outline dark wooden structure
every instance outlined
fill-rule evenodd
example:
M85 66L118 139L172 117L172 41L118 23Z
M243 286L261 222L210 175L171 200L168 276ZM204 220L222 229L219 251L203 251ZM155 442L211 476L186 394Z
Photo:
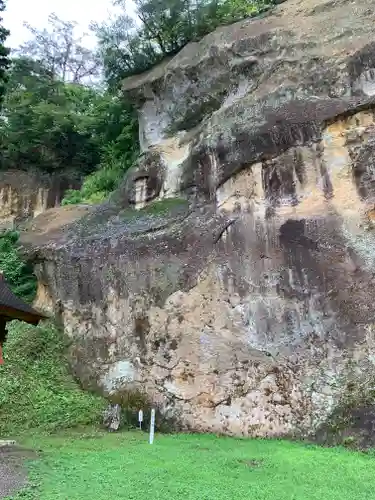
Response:
M37 311L14 294L9 287L4 278L2 273L0 271L0 364L3 364L2 351L2 347L6 340L7 334L6 324L10 321L15 320L19 320L36 326L43 319L48 317Z

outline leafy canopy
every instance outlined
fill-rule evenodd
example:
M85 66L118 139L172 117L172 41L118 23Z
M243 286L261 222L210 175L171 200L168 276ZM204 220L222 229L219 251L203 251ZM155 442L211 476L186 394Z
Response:
M67 83L60 80L42 63L24 56L13 60L9 78L9 90L4 103L3 115L4 119L0 124L0 164L2 169L22 168L27 170L34 169L49 173L68 173L70 177L82 177L98 169L103 161L107 161L109 147L114 151L116 160L121 158L123 163L133 160L133 153L137 150L136 123L131 110L121 102L119 98L104 91L77 83Z
M0 125L1 145L1 168L6 169L19 168L40 170L50 173L57 171L76 171L82 174L88 173L93 170L100 160L99 148L92 136L93 123L89 111L100 97L90 89L76 84L65 84L54 77L46 67L35 61L24 57L13 60L9 78L9 90L4 102L3 114L5 119Z
M136 19L130 18L127 14L126 0L113 0L118 10L118 14L108 21L101 24L94 24L92 28L97 36L99 44L99 56L102 61L106 80L110 87L116 88L124 77L145 71L166 57L176 54L180 50L191 41L196 41L222 24L228 24L249 16L253 16L270 8L277 0L135 0L136 10Z
M9 60L9 49L5 45L6 40L9 35L9 31L5 29L2 23L3 19L0 15L0 108L2 103L5 92L6 87L7 75L7 70L9 66L10 61ZM0 13L5 10L5 4L3 0L0 0Z

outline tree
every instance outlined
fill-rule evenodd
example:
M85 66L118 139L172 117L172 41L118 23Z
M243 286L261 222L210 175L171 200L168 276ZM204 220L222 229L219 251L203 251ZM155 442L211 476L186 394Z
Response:
M112 91L116 90L121 79L135 72L141 72L147 70L151 65L155 64L161 60L162 55L155 44L150 40L144 39L142 32L139 32L133 20L124 12L101 24L93 23L91 27L98 39L98 58L101 60L104 67L104 76L107 84Z
M93 52L84 46L84 40L86 35L76 37L75 34L77 23L69 21L64 21L58 18L55 13L49 16L49 27L42 30L39 30L26 23L25 25L33 36L31 40L22 45L17 51L19 55L28 57L40 63L60 80L64 82L81 83L89 82L93 79L97 78L100 73L100 66L99 61Z
M159 62L164 58L175 54L191 41L196 41L220 25L230 23L246 17L255 15L269 8L276 0L134 0L136 7L137 24L127 16L126 0L113 0L115 5L120 9L120 13L105 24L91 26L98 38L99 44L99 56L102 62L106 81L113 88L117 86L124 77L143 72Z
M0 106L2 104L5 92L6 77L6 73L10 63L9 58L9 49L5 47L5 43L7 36L8 38L9 32L2 25L2 19L0 16ZM5 9L5 4L3 0L0 0L0 12L3 12Z
M86 178L80 191L72 190L66 194L62 204L93 203L102 201L116 188L126 172L134 163L139 153L138 126L135 110L131 105L125 103L118 97L106 93L92 112L96 117L93 121L95 125L93 133L101 145L101 161L98 169Z
M97 192L109 193L138 154L138 129L136 119L132 108L124 103L120 98L94 88L72 83L65 83L56 79L53 73L39 62L23 57L13 60L9 75L9 89L4 104L3 113L4 119L0 124L0 164L2 169L20 168L67 175L80 178L101 168L101 173L89 180L89 197Z
M75 23L62 21L52 14L49 28L41 31L29 27L34 36L31 41L19 48L8 72L7 93L4 100L0 128L0 169L11 169L38 170L45 173L80 179L88 176L84 193L74 194L78 201L84 195L90 202L108 194L117 185L125 170L131 166L138 153L138 129L134 110L115 95L97 86L88 86L84 84L90 76L94 77L99 69L98 59L82 45L82 38L75 37Z
M144 27L144 36L158 45L163 57L176 52L189 41L189 31L191 36L193 35L192 30L194 29L191 15L193 11L191 0L134 0L137 7L137 15Z
M0 126L0 156L2 168L11 168L38 169L48 173L68 171L80 175L92 172L100 161L100 147L92 133L92 121L89 114L99 96L94 90L75 84L67 84L55 79L54 75L40 63L24 57L14 60L9 73L9 91L4 102L3 115L4 119Z

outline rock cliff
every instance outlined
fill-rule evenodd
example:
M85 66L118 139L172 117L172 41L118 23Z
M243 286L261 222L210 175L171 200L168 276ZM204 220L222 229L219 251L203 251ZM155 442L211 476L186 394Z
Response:
M138 102L143 155L108 203L99 207L77 207L46 212L35 219L32 228L23 235L24 246L35 263L39 282L38 304L55 311L72 340L71 357L73 369L84 385L111 394L130 395L140 393L183 428L243 435L269 436L313 433L350 400L359 405L371 398L375 375L375 182L375 14L372 1L289 0L261 19L244 21L218 30L196 43L188 45L176 57L145 74L124 81L124 95Z
M21 221L38 216L41 213L52 207L59 206L66 190L70 188L75 188L79 187L79 183L70 181L61 177L39 174L35 172L27 172L20 170L0 171L0 228L10 228Z

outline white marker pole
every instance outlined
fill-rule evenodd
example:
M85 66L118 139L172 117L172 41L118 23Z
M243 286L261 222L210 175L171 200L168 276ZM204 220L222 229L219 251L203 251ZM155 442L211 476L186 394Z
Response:
M155 409L153 409L152 408L151 413L150 429L149 444L151 444L152 445L154 441L155 421Z
M139 410L138 417L139 425L139 429L142 429L143 415L143 411L141 410Z

